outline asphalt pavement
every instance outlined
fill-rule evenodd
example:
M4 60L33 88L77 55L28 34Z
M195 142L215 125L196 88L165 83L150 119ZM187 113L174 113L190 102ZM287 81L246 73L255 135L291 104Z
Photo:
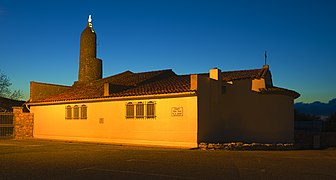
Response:
M0 140L0 179L103 179L114 179L118 180L131 179L189 180L214 179L336 179L336 150L304 150L282 151L237 151L215 150L180 149L157 147L126 146L122 145L56 141L40 140L32 139L34 140Z

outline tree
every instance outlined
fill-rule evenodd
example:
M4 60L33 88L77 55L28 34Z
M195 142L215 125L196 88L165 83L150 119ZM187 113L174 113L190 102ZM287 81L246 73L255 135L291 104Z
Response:
M10 81L9 77L3 72L0 69L0 97L4 97L6 98L18 100L23 98L23 92L21 90L17 90L11 91L10 86L13 84Z

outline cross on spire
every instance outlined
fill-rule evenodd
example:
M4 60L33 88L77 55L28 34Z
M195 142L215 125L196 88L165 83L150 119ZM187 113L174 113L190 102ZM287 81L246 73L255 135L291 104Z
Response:
M265 55L264 53L265 60L264 65L267 65L267 51L265 49Z

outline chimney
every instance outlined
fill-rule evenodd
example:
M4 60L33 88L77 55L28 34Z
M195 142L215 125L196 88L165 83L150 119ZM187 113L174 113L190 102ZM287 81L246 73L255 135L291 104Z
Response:
M209 75L210 79L217 80L222 80L221 74L221 70L217 68L212 68L214 69L210 69L210 71Z
M196 74L191 74L190 77L190 90L197 90L197 88L198 82L197 84L198 79L198 75Z
M109 96L109 83L104 83L104 96Z

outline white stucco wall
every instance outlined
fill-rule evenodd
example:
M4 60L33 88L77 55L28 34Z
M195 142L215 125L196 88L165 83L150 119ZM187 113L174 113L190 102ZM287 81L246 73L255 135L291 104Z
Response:
M198 123L199 142L208 142L221 143L226 142L267 143L292 143L294 140L294 113L293 98L289 96L271 94L267 95L258 93L252 90L252 79L234 81L232 84L226 84L206 78L199 78L198 83L198 111L199 125ZM222 87L226 89L221 90Z
M268 94L260 94L250 90L252 81L247 80L235 81L234 85L227 86L227 92L222 97L221 106L226 107L221 111L220 118L223 125L222 136L228 141L239 141L251 143L255 142L260 143L294 143L294 105L293 98L285 95Z
M126 144L159 145L168 146L191 147L197 147L197 100L196 96L190 96L188 97L162 98L158 98L142 100L125 100L97 102L50 105L45 105L31 106L31 112L34 113L34 138L50 139L72 140L115 143ZM156 103L156 118L152 119L126 119L126 103L131 102L136 103L140 101L146 102L153 101ZM68 104L72 106L76 105L80 106L83 104L87 105L87 114L88 118L85 120L69 120L65 119L65 108ZM183 107L183 116L172 116L171 112L173 107ZM104 124L100 122L103 117Z

